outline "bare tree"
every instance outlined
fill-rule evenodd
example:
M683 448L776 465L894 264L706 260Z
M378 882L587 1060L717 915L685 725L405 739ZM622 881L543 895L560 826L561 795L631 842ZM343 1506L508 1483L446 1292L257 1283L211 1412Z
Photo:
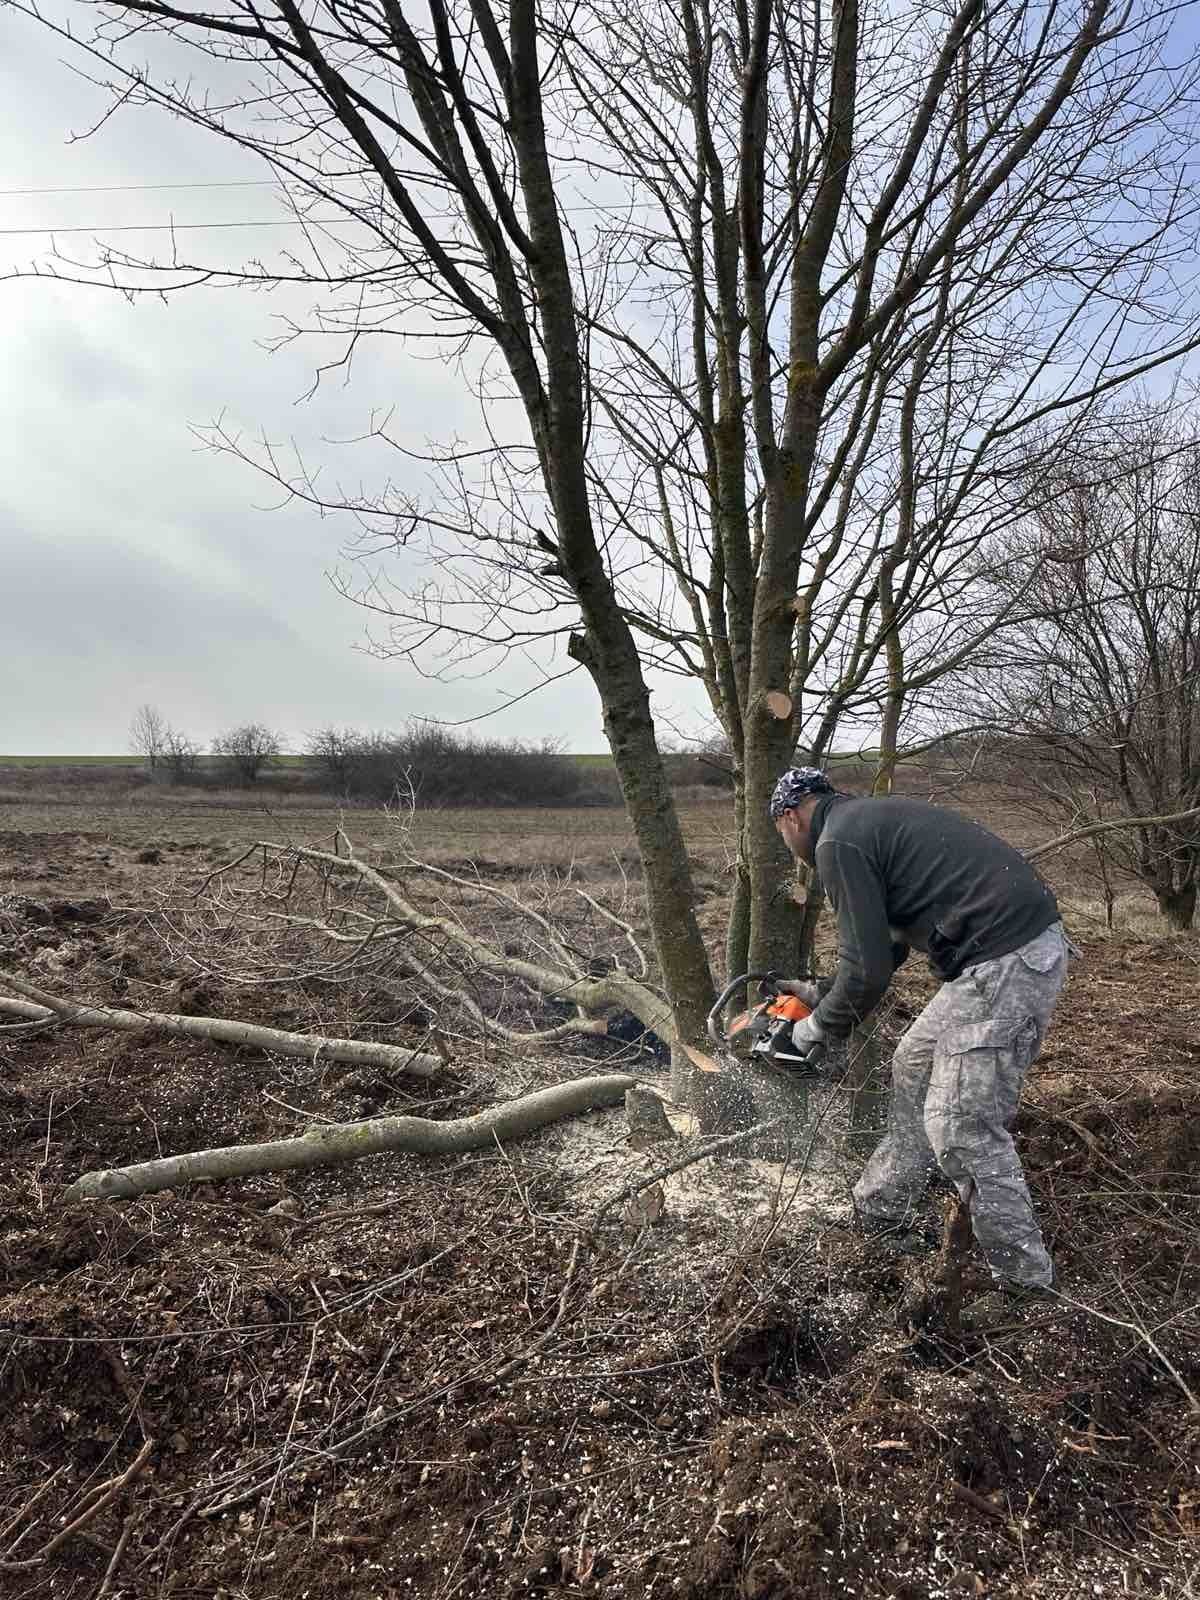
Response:
M305 747L310 760L330 786L341 796L349 793L355 750L364 737L358 730L330 725L308 734Z
M1198 334L1192 306L1169 292L1153 339L1141 332L1139 305L1182 216L1175 178L1190 128L1189 81L1158 72L1153 17L1099 5L1037 25L1032 7L976 4L867 13L851 2L833 6L826 20L805 5L638 7L612 0L602 30L582 22L566 55L579 106L630 193L657 201L608 222L606 265L630 289L591 309L596 351L608 361L594 385L622 472L597 471L596 493L629 570L650 572L631 608L657 661L700 678L729 740L738 780L739 884L727 943L729 969L788 962L798 910L785 888L790 866L764 816L771 782L797 744L818 758L857 726L881 751L878 786L886 789L922 699L1026 606L1019 582L979 606L977 557L1028 511L1013 495L1014 467L1103 426L1102 396L1140 370L1192 347ZM1108 209L1132 182L1146 205L1140 232ZM776 690L788 692L790 712L770 716Z
M161 761L161 769L167 773L170 783L180 785L192 782L196 775L199 759L199 748L192 738L169 725L164 731Z
M466 349L482 339L500 359L529 429L530 494L538 497L553 531L521 536L544 565L548 556L570 576L571 602L552 630L594 680L604 708L605 727L642 855L658 955L685 1037L703 1038L712 985L686 849L659 753L636 639L617 597L594 517L586 462L591 415L586 338L578 313L588 294L557 194L546 115L563 63L533 0L517 0L503 17L487 2L412 15L398 2L347 18L336 7L305 16L291 0L276 0L266 12L239 1L194 11L157 0L135 0L101 14L89 49L122 100L155 104L261 155L292 191L299 216L324 203L366 231L366 243L347 248L330 237L285 271L249 270L239 278L277 283L298 278L375 303L360 331L380 312L393 332L407 321ZM158 30L229 85L231 60L251 86L210 96L196 75L187 86L170 68L157 78L141 58L126 66L124 45ZM126 288L208 280L205 270L140 274L125 261ZM396 528L395 511L386 507L383 521Z
M685 849L650 715L647 664L702 680L735 760L739 879L726 956L730 967L793 965L800 927L789 862L764 813L770 786L799 743L820 755L847 718L883 717L895 747L909 700L977 643L963 609L978 544L1013 516L1005 485L1034 425L1082 429L1105 391L1192 348L1200 337L1200 312L1163 271L1195 204L1185 176L1195 67L1170 65L1173 14L1094 0L1071 12L1005 1L863 12L855 2L667 6L437 0L416 12L397 0L364 10L231 0L203 10L164 0L126 0L103 9L89 49L121 100L158 106L263 157L285 185L312 244L281 267L230 271L105 257L102 273L134 292L199 281L304 282L328 292L312 330L342 337L346 362L363 339L406 332L452 345L472 363L488 405L484 446L440 455L446 496L428 505L397 489L337 498L265 447L255 462L299 497L356 515L369 548L421 542L429 570L411 595L374 580L353 592L385 619L382 644L436 670L467 657L482 672L500 655L557 648L593 678L642 858L657 952L682 1039L701 1037L712 988ZM144 55L155 35L169 35L170 64L158 73ZM322 217L353 223L352 245ZM246 452L218 429L215 444Z
M1042 613L1014 630L975 672L974 709L1005 736L992 758L1004 762L1008 782L1020 788L1048 819L1072 827L1123 819L1149 818L1143 825L1097 831L1089 841L1111 905L1114 870L1147 884L1171 928L1192 926L1200 877L1200 814L1178 817L1200 806L1200 448L1193 433L1140 414L1115 418L1104 460L1079 453L1056 464L1043 505L1017 543L1007 582L1021 582Z
M261 724L251 723L228 730L213 740L212 753L226 773L243 786L251 786L256 783L264 770L278 761L284 737Z
M155 772L163 758L167 724L158 709L149 702L139 706L130 723L129 744L131 751L141 756L145 762L148 771Z

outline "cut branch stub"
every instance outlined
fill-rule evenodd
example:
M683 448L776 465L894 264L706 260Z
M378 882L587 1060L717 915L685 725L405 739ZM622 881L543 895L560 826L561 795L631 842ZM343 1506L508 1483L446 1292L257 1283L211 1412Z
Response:
M647 1088L637 1087L626 1091L625 1108L630 1130L629 1147L635 1150L643 1150L660 1141L677 1139L678 1135L667 1117L663 1099L656 1091Z
M763 697L763 706L768 716L777 721L787 720L792 715L793 705L791 697L785 692L778 690L770 690Z

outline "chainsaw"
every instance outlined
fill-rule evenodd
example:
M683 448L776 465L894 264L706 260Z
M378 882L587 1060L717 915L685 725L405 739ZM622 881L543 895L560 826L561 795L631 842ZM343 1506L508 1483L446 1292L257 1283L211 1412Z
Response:
M811 1015L812 1009L790 991L790 981L774 973L750 972L731 980L716 1001L708 1016L708 1034L719 1048L735 1047L741 1035L750 1039L749 1058L754 1064L787 1070L794 1073L819 1076L819 1046L802 1057L792 1043L792 1025ZM726 1029L722 1028L722 1014L725 1006L741 986L757 981L761 998L758 1004L734 1017Z

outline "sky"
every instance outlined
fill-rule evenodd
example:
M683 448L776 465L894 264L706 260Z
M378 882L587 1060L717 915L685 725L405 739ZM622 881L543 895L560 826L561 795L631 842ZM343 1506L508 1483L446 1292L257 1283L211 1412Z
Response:
M312 295L207 289L131 303L106 289L9 278L0 287L0 587L6 691L0 698L0 754L105 754L125 751L133 711L148 701L175 727L203 745L228 727L255 720L282 732L290 749L319 727L398 728L413 716L459 722L493 713L530 681L519 662L475 680L430 682L405 661L374 659L363 650L365 615L335 593L328 578L353 529L296 504L277 510L281 495L245 464L203 448L192 430L222 417L227 429L296 443L309 460L329 460L328 440L359 435L372 408L394 409L393 432L414 449L475 428L475 403L452 365L390 348L358 364L351 389L329 382L305 405L316 358L311 348L266 352L283 312L304 312ZM108 99L69 65L66 45L7 11L0 33L0 273L49 260L51 236L4 230L79 227L132 250L164 246L162 234L112 234L137 223L260 221L286 215L271 187L103 189L108 186L247 184L268 174L252 157L149 110L117 114L88 139L72 138L101 116ZM490 736L559 740L579 752L605 748L598 705L589 681L578 672L480 724ZM258 228L189 233L185 243L198 257L229 264L271 247L288 231ZM333 464L370 482L412 470L378 446ZM90 252L94 236L57 234L58 251ZM655 707L671 719L678 691L665 686ZM14 194L51 189L93 192Z

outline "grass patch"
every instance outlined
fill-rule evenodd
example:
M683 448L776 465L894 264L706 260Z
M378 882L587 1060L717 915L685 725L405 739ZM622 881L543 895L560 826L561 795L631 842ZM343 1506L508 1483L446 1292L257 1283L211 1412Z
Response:
M13 755L0 755L0 766L31 768L48 767L137 767L143 759L135 755Z
M0 767L45 768L80 767L105 767L136 768L144 765L144 758L136 754L114 755L22 755L0 754ZM282 754L273 765L286 768L305 768L312 765L312 758L305 754ZM218 758L202 753L196 758L199 767L212 767Z

